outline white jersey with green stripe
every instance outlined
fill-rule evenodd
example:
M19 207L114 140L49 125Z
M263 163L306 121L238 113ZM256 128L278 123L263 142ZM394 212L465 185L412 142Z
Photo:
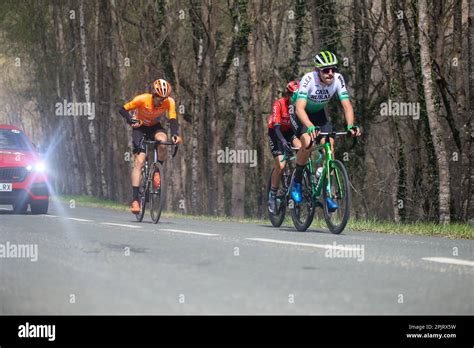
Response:
M338 73L334 73L334 77L333 81L330 85L326 85L321 82L318 73L315 71L312 72L305 74L300 82L299 90L292 96L292 103L295 104L297 99L305 99L307 102L305 110L308 115L314 114L324 108L334 94L337 92L340 100L350 99L343 76Z

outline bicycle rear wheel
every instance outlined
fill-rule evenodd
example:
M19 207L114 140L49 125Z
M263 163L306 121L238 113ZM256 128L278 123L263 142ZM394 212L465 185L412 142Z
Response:
M335 234L340 234L345 228L350 216L351 202L351 192L350 183L346 168L340 160L336 160L331 163L331 168L330 173L326 175L323 187L323 210L326 223L330 231ZM333 201L337 203L338 207L335 212L330 212L325 199L329 196Z
M165 194L164 173L164 169L163 165L157 162L151 172L150 180L151 180L149 192L150 209L150 213L152 221L156 224L159 220L161 215L162 210L165 204ZM155 175L159 175L160 181L158 186L155 186L154 179Z
M283 182L284 178L283 173L281 178L276 196L277 203L275 208L277 209L275 213L271 213L268 209L268 215L271 222L274 227L280 227L284 220L286 212L286 190L285 186ZM271 179L274 169L272 169L269 178L267 186L267 197L269 197L271 186Z
M144 216L146 207L147 199L146 200L147 194L147 188L146 177L144 171L142 171L142 177L139 188L139 196L138 196L140 204L140 212L136 215L136 219L140 222L142 221Z
M312 194L310 176L310 172L307 167L305 167L303 173L301 185L302 197L302 203L297 203L293 201L293 206L291 210L291 215L295 228L299 231L303 232L307 230L311 224L314 218L315 210L315 203L313 199ZM293 183L294 171L293 173L292 181Z

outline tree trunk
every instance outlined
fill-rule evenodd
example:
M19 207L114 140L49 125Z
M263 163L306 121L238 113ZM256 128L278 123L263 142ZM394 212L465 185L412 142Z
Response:
M470 151L469 166L469 184L467 190L469 193L469 197L467 209L467 217L470 224L474 224L474 140L474 119L472 116L472 110L474 110L474 67L473 69L474 61L474 24L473 20L474 16L474 6L470 0L469 3L469 9L468 24L469 30L468 34L469 72L469 103L471 112L470 125L470 141L468 142Z
M251 190L255 193L255 201L257 205L255 211L259 217L263 216L263 209L266 205L265 200L266 180L267 178L264 172L265 167L264 146L264 142L266 139L263 126L266 120L263 118L262 109L262 88L261 84L262 76L262 45L263 35L261 27L262 20L261 16L264 10L262 0L253 1L253 12L255 15L253 29L252 33L249 38L248 50L249 58L250 86L252 105L252 109L250 113L253 117L252 137L254 141L254 147L257 153L257 168L249 167L250 173L253 173L254 183L255 190Z
M311 8L309 9L311 12L311 22L312 26L311 31L313 44L312 51L316 53L320 51L320 22L319 5L320 5L318 0L313 0L309 3L311 4Z
M207 175L208 181L207 197L208 213L212 215L218 215L220 208L223 208L223 203L219 208L219 197L223 198L223 191L219 191L219 177L223 175L222 170L222 164L217 164L217 152L220 145L220 137L218 124L219 116L217 111L218 107L216 70L215 69L217 64L216 55L216 40L217 28L216 17L217 5L210 0L207 0L204 6L205 11L204 21L208 35L207 48L207 53L205 59L208 85L207 92L208 93L206 114L208 129L208 154L209 162L208 169L209 175Z
M234 149L238 153L239 150L246 150L246 138L248 120L249 90L248 57L248 42L249 30L247 12L247 0L235 0L237 21L236 22L236 34L238 35L237 48L238 67L235 87L236 107L236 113L234 133L235 144ZM238 217L243 217L245 213L246 163L234 163L232 170L232 215Z
M275 100L278 96L278 92L282 83L280 73L278 67L278 58L280 55L280 46L282 27L284 26L282 24L286 11L284 7L280 5L276 10L277 11L276 24L274 29L273 19L273 15L269 15L266 24L266 40L270 50L271 51L270 66L272 74L271 85L271 101ZM271 0L266 0L264 5L268 9L268 13L271 14L273 12L273 8L274 2Z
M426 0L419 0L419 33L420 55L426 106L430 128L433 140L433 144L436 154L437 167L438 171L439 201L439 222L444 224L450 222L450 188L449 165L447 157L446 147L442 132L442 127L435 110L432 73L432 60L429 45L429 23Z
M202 137L203 129L201 126L203 123L203 109L204 109L202 93L196 93L193 100L192 121L192 154L191 169L192 173L191 178L192 182L191 191L191 209L194 214L202 214L203 210L203 196L204 180L202 168L203 168L202 161L203 161L202 150ZM190 14L194 37L193 43L195 58L196 70L193 83L194 88L204 91L203 84L204 42L202 30L200 26L200 12L197 3L193 3L190 10Z

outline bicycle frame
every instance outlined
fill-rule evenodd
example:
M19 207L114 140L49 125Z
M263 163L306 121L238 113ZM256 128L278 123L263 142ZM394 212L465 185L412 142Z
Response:
M143 143L145 146L145 161L142 175L144 175L146 179L146 180L148 184L149 174L149 169L150 171L149 163L152 164L157 162L158 158L158 153L155 141L145 140L144 138ZM153 161L149 160L150 151L150 147L154 148L153 149Z
M144 174L145 172L148 178L149 171L149 167L148 165L149 163L153 164L158 162L158 146L161 145L170 145L175 146L174 153L173 151L172 157L174 158L177 152L178 147L179 146L170 141L146 140L145 136L142 140L143 144L145 144L145 161L144 170L145 168ZM149 157L150 150L148 149L152 146L153 148L153 161L149 161L148 157Z
M316 146L315 150L324 150L325 155L325 159L323 161L323 170L319 178L317 185L315 185L314 180L314 175L312 162L310 157L308 165L311 174L311 184L312 196L314 200L318 199L322 192L324 180L327 175L327 186L326 188L330 198L333 198L330 188L331 186L331 177L329 174L333 166L334 157L329 139L330 139L332 134L326 134L326 143L322 144ZM337 180L338 187L341 187L341 181L340 176L338 171L335 171L336 180ZM335 132L334 135L338 135Z
M283 155L283 159L279 161L282 163L286 161L290 161L289 162L297 160L296 159L296 154L293 153L290 157L288 157L286 151ZM291 183L286 187L286 191L285 193L286 197L290 197L291 195L290 190L291 192ZM288 170L290 173L290 182L291 180L291 174L292 170L289 169L289 165L288 163L285 167L285 170ZM312 161L310 157L309 161L310 165ZM298 148L293 148L293 150L298 150Z

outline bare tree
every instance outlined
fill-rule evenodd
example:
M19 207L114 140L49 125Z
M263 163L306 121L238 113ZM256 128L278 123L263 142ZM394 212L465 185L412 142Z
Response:
M429 23L428 10L426 0L420 0L419 3L418 13L420 22L419 31L420 55L426 106L430 128L433 139L433 145L436 151L436 156L438 172L439 190L439 223L450 223L450 194L449 167L444 136L442 130L442 126L439 120L434 103L434 97L432 73L432 59L429 44Z

